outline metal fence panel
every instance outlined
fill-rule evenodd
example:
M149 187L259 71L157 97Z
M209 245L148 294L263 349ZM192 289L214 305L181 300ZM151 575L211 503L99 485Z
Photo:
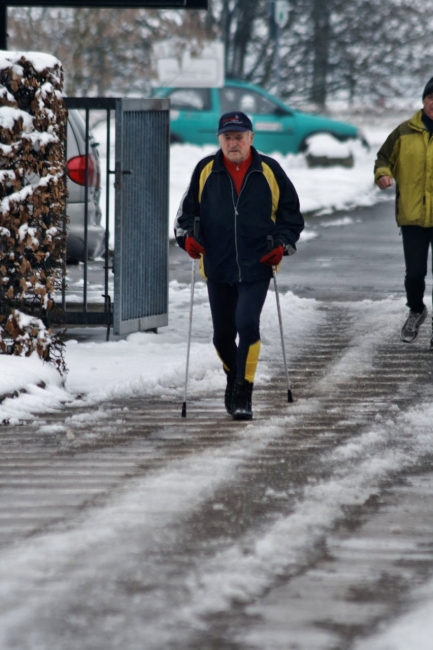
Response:
M104 301L88 303L88 294L89 282L88 277L89 263L87 246L88 230L88 187L89 177L86 172L85 196L82 205L77 204L78 212L82 209L84 213L84 220L82 234L84 245L84 255L82 261L82 285L81 300L76 301L75 297L71 300L69 288L66 281L67 271L64 267L61 301L57 305L57 309L49 314L48 319L53 324L65 326L72 325L108 325L107 336L108 338L113 315L111 310L112 298L109 291L109 273L110 269L109 248L109 216L111 172L110 144L111 138L111 116L116 108L116 98L108 98L66 97L65 102L69 111L78 111L84 115L84 132L85 151L81 142L79 152L88 156L90 147L90 115L92 111L105 111L107 147L105 170L101 168L101 174L105 176L106 200L104 225L105 231L105 241L104 282L97 278L97 284L104 287L100 297L104 297ZM69 142L69 131L71 127L68 119L68 129L67 142ZM72 207L67 203L67 215Z
M169 101L164 99L119 99L116 104L115 219L114 302L113 324L115 333L120 334L157 328L168 324L168 212L169 190Z

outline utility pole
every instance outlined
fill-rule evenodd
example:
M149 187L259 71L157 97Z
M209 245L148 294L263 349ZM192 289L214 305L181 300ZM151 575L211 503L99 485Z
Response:
M4 2L0 2L0 50L7 50L7 6Z

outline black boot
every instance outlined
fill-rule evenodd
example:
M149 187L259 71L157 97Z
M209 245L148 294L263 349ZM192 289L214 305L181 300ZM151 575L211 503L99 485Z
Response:
M234 420L251 420L253 416L252 411L252 397L253 383L252 383L245 380L241 382L236 382L234 386L232 416Z
M228 414L232 415L233 403L233 396L235 381L235 376L231 375L232 374L227 374L227 381L224 400L226 409Z

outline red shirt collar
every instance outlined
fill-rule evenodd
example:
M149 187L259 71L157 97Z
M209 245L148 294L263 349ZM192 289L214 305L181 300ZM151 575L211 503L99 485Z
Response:
M243 161L239 163L232 163L223 153L223 161L226 168L229 172L231 174L236 171L238 172L240 171L245 172L251 164L252 158L252 152L250 148L248 157Z

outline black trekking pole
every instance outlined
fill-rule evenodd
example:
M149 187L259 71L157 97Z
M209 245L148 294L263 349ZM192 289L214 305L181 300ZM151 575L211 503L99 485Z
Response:
M184 398L181 415L182 417L186 417L186 412L187 390L189 370L189 363L191 340L193 311L194 295L195 281L196 259L192 259L191 284L190 309L189 312L189 323L187 347L186 367L184 389ZM199 225L200 221L197 216L194 221L194 238L197 239L199 231Z
M272 272L273 276L276 299L277 309L280 329L282 348L283 358L287 383L288 393L288 402L292 404L293 400L287 362L285 347L282 320L278 289L276 273L276 267L272 265Z

